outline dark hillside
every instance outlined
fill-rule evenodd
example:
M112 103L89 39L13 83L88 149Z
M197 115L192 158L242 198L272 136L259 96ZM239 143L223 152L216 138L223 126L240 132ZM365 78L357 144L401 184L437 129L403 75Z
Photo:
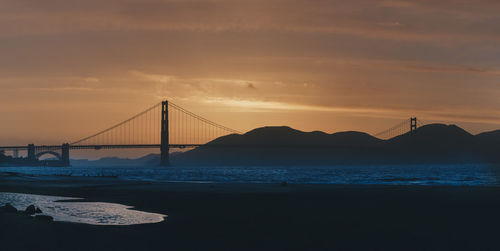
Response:
M177 165L241 165L245 166L256 165L309 165L394 164L433 163L459 163L500 162L497 152L500 145L500 131L484 133L475 136L455 125L431 124L418 128L415 132L406 134L387 140L382 140L365 133L352 131L329 134L322 132L304 132L287 127L266 127L258 128L241 135L234 134L221 137L201 147L172 157L172 164Z

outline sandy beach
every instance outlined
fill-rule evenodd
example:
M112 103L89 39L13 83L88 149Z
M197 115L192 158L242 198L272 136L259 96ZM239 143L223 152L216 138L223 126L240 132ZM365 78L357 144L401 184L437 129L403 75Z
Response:
M161 223L125 226L100 226L61 222L44 222L27 219L18 215L0 214L0 241L2 250L16 250L32 248L38 250L492 250L497 244L500 222L500 187L486 187L373 186L310 185L250 184L178 183L160 183L136 182L105 178L47 178L1 177L0 182L0 191L76 197L81 197L88 201L111 202L134 206L136 209L169 215L167 220Z

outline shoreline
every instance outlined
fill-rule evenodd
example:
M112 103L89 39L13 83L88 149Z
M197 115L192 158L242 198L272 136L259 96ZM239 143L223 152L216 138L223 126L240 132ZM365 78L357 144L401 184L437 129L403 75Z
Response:
M289 184L283 187L278 184L179 183L137 182L102 178L78 179L57 177L57 179L31 180L22 178L0 177L0 192L13 192L84 198L80 201L119 203L130 206L137 210L168 215L167 219L161 223L125 226L100 226L62 222L37 222L0 215L0 240L5 247L13 249L32 248L39 250L135 250L139 249L150 250L214 250L323 250L327 249L354 250L455 250L488 249L496 244L500 219L500 187L462 186L433 186L357 185L323 185ZM26 242L27 236L34 241ZM82 241L83 237L92 241Z

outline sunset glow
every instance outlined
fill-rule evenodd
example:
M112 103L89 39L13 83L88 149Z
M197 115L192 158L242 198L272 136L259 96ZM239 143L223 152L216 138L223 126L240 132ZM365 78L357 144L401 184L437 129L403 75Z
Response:
M358 130L374 133L413 115L423 120L456 123L474 133L497 128L500 123L500 93L498 15L500 4L492 1L475 1L473 7L459 0L433 1L311 1L253 0L230 1L224 0L166 1L162 0L140 1L44 1L43 5L34 1L5 0L0 9L0 101L2 121L0 135L5 144L59 143L70 138L78 138L113 124L162 100L167 99L203 116L241 131L267 125L289 125L305 131L320 130L328 132Z

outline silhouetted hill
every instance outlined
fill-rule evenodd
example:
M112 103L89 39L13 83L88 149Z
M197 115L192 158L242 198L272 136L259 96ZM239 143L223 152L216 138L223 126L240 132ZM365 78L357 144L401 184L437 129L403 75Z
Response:
M111 157L107 157L96 160L79 159L71 160L72 166L142 166L150 163L150 161L158 159L159 154L149 154L142 157L134 159L125 158Z
M461 128L455 125L433 124L420 127L414 133L408 133L388 140L387 144L394 148L405 149L411 149L415 151L445 151L467 148L472 144L474 144L474 136Z
M330 135L331 141L338 145L351 146L375 146L379 145L384 142L383 141L366 133L353 131L349 131L345 132L341 132L335 133Z
M373 146L383 141L368 134L360 132L352 132L354 131L329 134L320 131L308 132L304 132L285 126L280 127L264 127L255 129L241 135L234 134L221 137L207 144L208 145L242 145L249 146L253 145L258 146L275 146L279 145L284 146L358 146Z
M482 155L486 157L488 162L493 162L500 163L500 130L496 130L496 131L487 132L479 134L475 136L475 146L481 150Z
M480 157L473 148L475 141L474 136L456 125L430 124L418 128L415 132L406 134L390 139L386 143L386 155L400 162L404 163L405 161L413 163L458 163L479 161Z
M355 164L434 163L494 162L500 161L496 154L500 141L500 131L484 133L475 136L455 125L433 124L420 127L413 133L409 133L387 140L382 140L365 133L352 131L329 134L317 131L313 132L304 132L287 127L264 127L255 129L241 135L234 134L221 137L199 148L180 154L171 158L174 165L318 165Z
M500 144L500 130L497 130L493 131L481 133L475 136L475 137L477 140L479 142L487 144Z
M431 124L420 127L413 133L409 133L387 140L382 140L362 132L349 131L330 134L318 131L304 132L286 126L257 128L241 135L235 134L224 136L216 139L203 146L183 153L177 152L171 153L170 157L173 165L206 166L226 166L230 165L241 166L299 165L304 166L324 165L389 164L440 163L467 163L490 162L500 163L500 158L498 153L500 145L500 130L473 135L455 125ZM95 161L83 160L72 160L73 166L139 166L143 165L152 166L159 164L159 154L150 154L138 159L104 158Z
M354 159L352 154L361 151L365 152L369 149L375 149L382 146L384 141L365 133L352 131L329 134L317 131L311 132L304 132L284 126L280 127L264 127L255 129L241 135L234 134L221 137L211 142L206 145L171 158L173 164L180 165L328 165L334 162L339 163L364 163L366 159ZM376 151L367 155L373 155Z
M474 136L461 128L455 125L433 124L429 124L421 127L412 134L406 134L390 139L389 142L393 144L409 144L413 145L417 144L420 145L424 144L441 145L451 145L460 144L465 142L469 142L473 140Z

